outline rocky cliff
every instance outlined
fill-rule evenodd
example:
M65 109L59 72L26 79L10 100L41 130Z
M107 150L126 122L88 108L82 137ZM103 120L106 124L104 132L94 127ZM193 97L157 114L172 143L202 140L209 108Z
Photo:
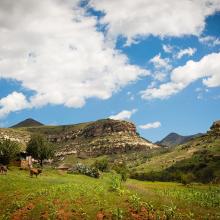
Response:
M139 151L143 151L154 148L157 148L158 146L139 136L137 132L134 124L130 122L117 120L108 119L104 119L93 122L90 122L73 125L53 126L21 127L17 128L3 129L0 135L0 139L6 137L24 144L25 145L30 138L31 134L36 133L40 133L46 136L47 139L55 145L56 149L56 155L59 157L67 155L74 154L79 157L89 156L93 157L94 156L131 152Z
M208 131L208 134L211 134L216 136L220 136L220 120L216 121L215 121L210 128L210 131Z
M84 126L81 125L78 130L77 128L72 129L68 128L55 134L50 134L47 136L49 140L57 145L58 149L57 156L62 156L70 154L75 154L79 156L97 156L105 154L109 154L124 153L134 151L141 151L158 147L158 146L153 144L146 140L142 138L137 134L135 125L131 122L114 120L109 119L105 119L94 122L88 123Z

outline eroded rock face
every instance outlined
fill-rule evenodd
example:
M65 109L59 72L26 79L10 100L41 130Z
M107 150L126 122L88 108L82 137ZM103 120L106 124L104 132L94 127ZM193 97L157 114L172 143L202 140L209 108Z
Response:
M68 131L66 132L62 132L58 134L50 135L48 135L48 139L49 141L57 143L66 142L70 140L73 140L77 138L92 138L105 136L110 135L114 133L117 133L118 135L122 134L126 134L133 135L131 136L137 135L135 126L133 123L125 121L114 120L108 119L103 119L105 120L100 120L92 123L82 129Z
M121 133L126 133L126 132L132 135L135 135L136 133L136 128L134 124L130 122L107 119L108 120L101 120L94 123L88 126L83 130L82 134L85 138L90 137L95 137L102 136L110 134L117 132L118 133L123 132Z
M77 130L73 130L66 132L62 132L59 134L53 135L49 135L48 138L51 142L58 144L59 148L56 156L62 156L71 154L75 154L79 156L83 155L86 156L97 156L105 154L111 154L124 153L134 151L139 151L154 148L159 146L153 144L146 140L142 138L137 134L135 125L131 122L123 121L108 119L104 119L89 124L82 129Z
M215 121L210 128L209 134L210 133L211 133L215 135L220 135L220 120L216 121Z

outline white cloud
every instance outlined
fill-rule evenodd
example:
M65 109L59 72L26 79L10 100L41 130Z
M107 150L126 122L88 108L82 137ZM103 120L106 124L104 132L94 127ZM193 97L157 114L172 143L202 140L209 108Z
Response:
M166 73L160 72L155 72L153 76L154 79L161 82L165 80L167 75Z
M191 56L196 52L196 48L192 48L188 47L190 48L183 49L178 52L176 56L177 59L181 59L182 57L186 55Z
M71 1L67 0L46 0L42 1L28 0L15 1L13 0L0 0L0 78L17 80L26 89L33 91L34 95L29 98L31 107L38 107L49 104L63 104L68 107L80 107L84 105L87 99L94 97L101 99L107 99L124 86L139 79L139 77L149 74L148 71L137 66L129 64L127 56L118 51L105 42L104 34L96 30L97 21L95 17L87 16L84 10L78 6L79 1L75 0Z
M144 125L139 125L139 128L144 130L153 128L157 128L161 127L161 123L159 121L155 121L157 122L148 123Z
M164 69L168 70L172 68L170 64L168 63L170 62L168 58L161 58L161 54L159 54L155 56L151 59L150 60L149 62L154 64L152 65L154 65L156 69L160 69L164 68Z
M220 85L220 53L212 53L205 56L200 60L196 62L191 60L189 61L183 66L178 67L172 70L171 77L171 81L167 83L163 84L160 85L159 88L149 88L144 91L141 92L143 100L144 99L152 99L156 98L163 99L168 98L168 97L177 93L185 88L190 84L194 82L199 79L202 79L203 84L207 87L219 87Z
M16 111L22 110L22 109L30 107L29 106L28 101L27 101L25 96L21 93L16 92L12 92L12 93L5 97L1 99L0 100L0 118L5 116L11 112Z
M172 53L173 49L174 48L170 45L163 45L162 47L164 51L164 52L168 53Z
M131 116L137 112L137 109L134 109L130 111L128 110L124 110L115 115L109 116L109 118L116 120L127 120L131 118Z
M123 0L91 0L91 6L105 13L104 17L102 18L100 22L108 25L108 34L109 38L114 39L118 36L121 35L127 38L127 44L132 43L137 37L152 35L164 37L165 36L174 36L179 37L185 35L194 35L199 36L205 28L205 21L206 17L213 14L220 9L220 0L180 0L182 1L170 0L163 1L159 0L137 0L133 1Z
M215 46L220 45L220 39L213 36L207 36L203 37L200 37L199 40L201 43L206 44L211 47Z

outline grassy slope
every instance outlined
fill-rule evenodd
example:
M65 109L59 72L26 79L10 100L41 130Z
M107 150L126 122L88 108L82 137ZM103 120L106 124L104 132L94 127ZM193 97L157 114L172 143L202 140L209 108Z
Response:
M100 179L94 179L89 177L78 175L74 175L62 173L52 170L44 170L43 174L37 178L30 178L27 171L21 171L15 168L11 168L8 175L0 175L0 219L65 219L95 219L99 210L103 209L108 218L113 220L112 213L117 212L118 208L123 214L123 219L134 219L134 213L130 210L137 205L139 200L147 203L148 210L152 209L152 213L163 213L164 211L175 214L175 218L184 219L217 219L220 215L217 211L220 204L219 190L216 186L200 185L196 185L189 188L176 183L144 182L133 180L128 180L120 192L113 192L109 191L110 181L111 174L106 174ZM138 218L142 220L147 218ZM133 194L133 199L130 198ZM203 218L198 217L203 215Z
M204 155L212 155L216 156L220 155L220 137L216 138L217 137L207 136L203 136L192 140L183 145L181 145L175 148L170 152L159 155L151 158L146 161L146 163L140 164L142 165L136 167L136 171L139 172L161 171L173 166L180 166L184 167L184 165L188 165L190 163L198 163L197 159L195 155L201 152L201 156ZM206 165L209 165L209 161L202 161L208 164ZM203 160L202 156L200 159ZM216 168L216 172L218 172ZM211 162L210 165L212 165Z
M27 127L17 128L16 130L32 132L35 133L35 132L43 134L56 134L62 132L72 130L77 130L85 128L88 125L92 123L93 122L85 122L87 123L82 123L71 125L66 125L54 126L50 126L44 125L46 126L32 127Z

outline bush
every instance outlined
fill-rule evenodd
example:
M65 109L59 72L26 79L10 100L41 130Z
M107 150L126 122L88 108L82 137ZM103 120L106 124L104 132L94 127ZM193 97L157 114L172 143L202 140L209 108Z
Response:
M93 165L93 167L94 167L99 170L103 172L105 172L109 171L109 163L107 159L105 157L104 159L98 160L95 161Z
M12 160L14 160L19 153L20 152L20 148L19 144L15 142L8 139L1 141L0 144L0 163L5 165L9 164Z
M212 169L209 167L205 167L205 168L200 170L197 174L198 179L203 183L207 183L210 182L215 179L214 173Z
M185 185L192 183L195 179L195 177L192 173L188 173L186 174L182 174L181 177L181 183Z
M114 170L119 174L120 174L121 178L122 179L120 180L125 182L127 180L129 172L128 173L128 169L126 164L124 161L121 163L114 164L113 169Z
M79 174L83 174L91 177L98 178L100 177L100 173L98 169L96 168L87 166L81 163L77 163L76 166L75 166L71 169L70 169L68 173Z

